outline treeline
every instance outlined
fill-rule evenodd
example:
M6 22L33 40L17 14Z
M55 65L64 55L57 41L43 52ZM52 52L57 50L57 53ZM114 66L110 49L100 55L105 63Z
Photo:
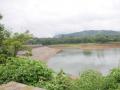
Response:
M82 38L78 37L68 37L54 38L34 38L29 41L29 44L41 44L45 45L60 44L70 44L85 43L102 43L115 42L119 42L120 40L120 35L111 36L101 35L95 35L97 36L92 36L80 37Z

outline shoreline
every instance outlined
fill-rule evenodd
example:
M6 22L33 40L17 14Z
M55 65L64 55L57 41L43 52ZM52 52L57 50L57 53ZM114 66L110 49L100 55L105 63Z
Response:
M37 47L32 49L32 54L31 58L34 59L46 62L47 64L48 60L49 60L58 53L62 51L64 49L70 49L75 48L83 50L96 50L105 49L120 48L120 43L116 43L108 44L110 43L104 44L98 44L91 43L87 44L65 44L53 45L45 46Z
M112 43L100 44L92 43L89 43L85 44L61 44L55 45L51 45L48 47L62 49L66 49L67 47L67 49L71 48L75 48L85 50L92 50L97 49L95 50L100 49L107 49L116 48L120 48L120 43Z
M48 62L49 59L58 53L61 52L61 49L55 48L51 48L47 46L42 46L44 47L40 47L34 48L32 50L32 54L31 58L36 60L45 61L43 62Z

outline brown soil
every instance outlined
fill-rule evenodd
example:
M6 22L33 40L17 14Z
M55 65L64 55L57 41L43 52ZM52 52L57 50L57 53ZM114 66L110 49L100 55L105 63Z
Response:
M54 48L50 48L46 46L42 47L33 48L32 53L32 58L34 59L41 60L47 62L48 58L49 59L56 54L62 50L60 49Z
M56 45L44 46L33 48L32 53L32 58L34 59L41 60L47 62L51 57L55 55L61 51L66 48L76 48L86 50L99 49L103 49L116 48L120 48L120 43L113 43L111 44L70 44Z
M120 48L120 43L114 43L110 44L73 44L59 45L53 45L49 47L62 49L69 48L76 48L84 50L88 50L97 49L105 49L116 48Z
M44 89L38 88L30 86L25 85L20 83L15 82L11 82L7 84L0 85L0 90L46 90Z

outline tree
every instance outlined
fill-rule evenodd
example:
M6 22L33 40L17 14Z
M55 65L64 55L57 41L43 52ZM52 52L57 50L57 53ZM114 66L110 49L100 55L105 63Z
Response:
M4 47L3 43L5 39L9 38L10 34L10 32L6 30L5 29L3 25L1 23L0 25L0 54L4 54L5 52L5 48L2 47ZM0 15L0 19L2 19L2 15Z
M0 13L0 19L2 19L2 15Z
M31 40L32 35L28 33L30 32L27 30L26 32L22 33L17 33L11 34L7 29L6 31L4 27L1 23L0 26L0 55L3 54L9 56L16 56L19 50L25 49L24 50L26 49L30 51L31 50L27 47L25 45L30 38ZM0 19L2 19L2 15L0 15Z
M28 42L27 41L31 39L32 35L28 33L30 32L27 31L23 33L15 33L8 38L10 39L6 39L4 42L4 46L7 46L5 48L9 49L7 50L10 51L11 56L17 57L16 56L18 52L18 51L23 50L27 49L25 50L30 51L30 49L26 46L24 45Z

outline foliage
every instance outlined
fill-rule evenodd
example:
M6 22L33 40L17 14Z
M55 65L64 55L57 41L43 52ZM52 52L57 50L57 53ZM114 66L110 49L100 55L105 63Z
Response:
M115 70L114 68L108 76L107 75L104 83L105 84L104 87L105 85L104 90L120 90L120 68L116 68Z
M7 50L10 51L11 51L11 55L14 56L16 56L19 50L23 50L28 49L29 52L29 49L25 46L24 46L29 39L31 39L32 35L31 37L31 33L30 35L29 32L24 32L26 33L22 33L18 34L20 33L15 33L9 37L9 38L4 41L4 45Z
M0 13L0 19L2 19L2 15Z
M79 79L78 79L76 83L78 87L76 90L101 90L102 88L103 80L103 76L98 72L97 72L90 70L91 71L87 71L81 74Z
M5 30L4 26L0 24L0 47L3 43L3 41L9 37L10 33L9 31Z
M28 42L31 44L41 44L45 45L58 44L67 44L82 43L101 43L116 42L120 42L120 32L112 31L107 31L103 30L99 31L95 30L97 31L89 30L91 31L85 31L76 33L70 34L59 35L52 38L34 38Z
M75 90L74 80L73 80L69 77L65 75L63 71L61 72L58 74L56 74L58 75L54 77L54 79L47 84L46 87L48 90Z
M29 49L25 46L24 46L27 42L29 40L33 37L32 36L30 33L29 35L29 31L27 31L23 33L16 33L12 34L7 30L4 28L4 26L0 24L0 54L4 54L8 56L16 56L19 50L25 49L23 50L28 49L29 52L31 50ZM1 14L0 16L0 20L2 18Z
M12 81L14 81L22 83L29 85L34 85L34 86L46 88L48 90L120 90L120 70L119 68L115 69L112 70L111 73L106 76L102 76L101 73L94 71L91 70L83 72L80 76L79 78L73 79L68 76L62 71L60 73L56 74L50 69L48 69L46 65L43 63L39 61L35 61L28 58L21 58L9 57L11 58L7 58L5 65L4 63L0 65L0 84L6 83Z
M0 59L0 63L2 59L3 62L4 58L3 60L4 56L3 58L4 55L3 54L8 54L9 53L5 50L7 49L3 47L5 47L4 44L3 44L6 39L9 38L10 34L10 32L6 30L2 24L0 24L0 54L1 54L3 55L1 55L0 56L1 57L2 56L2 58ZM2 19L2 16L0 14L0 19Z
M0 64L5 64L8 59L6 55L4 54L0 54Z
M10 81L14 81L30 85L34 85L39 82L42 81L42 82L46 82L52 79L52 70L48 69L46 65L43 63L32 60L28 60L30 59L26 60L25 58L10 58L5 65L0 65L0 84L6 83Z

